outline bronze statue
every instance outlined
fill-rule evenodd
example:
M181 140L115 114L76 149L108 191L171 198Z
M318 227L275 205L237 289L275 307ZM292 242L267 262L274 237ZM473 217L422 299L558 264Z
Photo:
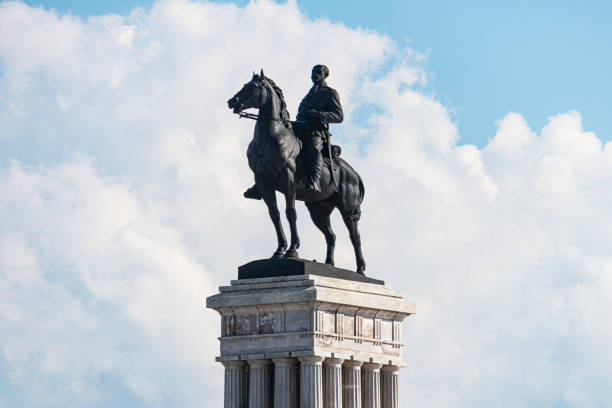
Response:
M327 123L341 123L343 119L343 113L338 94L335 90L327 86L325 80L329 75L329 69L324 65L316 65L312 70L311 78L313 82L312 88L300 103L297 116L297 122L294 128L299 138L303 141L305 152L309 166L310 181L306 186L307 190L320 191L320 179L323 160L322 156L323 142L330 137L327 131ZM304 121L309 123L300 123Z
M355 252L358 273L364 274L365 262L362 254L358 223L361 213L360 208L364 194L363 182L355 170L345 161L339 157L340 148L331 145L326 123L338 123L344 119L337 92L328 87L324 81L329 72L326 66L316 65L312 72L313 87L300 105L297 121L291 122L282 91L275 83L262 72L253 76L234 97L228 100L228 107L243 117L257 119L253 138L247 150L248 163L255 176L255 185L244 193L249 198L264 199L277 234L278 246L271 258L298 258L299 238L296 225L295 199L304 201L315 224L325 236L327 246L326 263L334 265L335 235L330 226L330 215L334 208L338 208L348 229ZM288 249L278 210L275 191L282 192L286 201L286 215L290 225L291 241ZM260 109L258 115L243 113L248 108ZM321 158L321 150L326 151L326 161ZM294 135L292 123L302 141ZM302 142L306 148L306 158L303 153Z

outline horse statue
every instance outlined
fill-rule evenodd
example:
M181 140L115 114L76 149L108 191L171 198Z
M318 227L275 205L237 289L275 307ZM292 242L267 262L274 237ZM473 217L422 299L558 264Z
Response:
M321 191L306 191L305 184L307 172L305 164L300 153L302 145L300 140L294 135L282 91L271 79L264 76L263 69L259 75L254 73L252 79L228 101L228 106L235 113L256 119L254 134L247 151L248 163L255 176L255 185L266 204L277 235L278 246L271 258L290 258L297 259L300 241L296 225L297 214L295 207L295 199L304 201L314 223L325 236L327 247L326 264L334 265L335 235L330 224L330 215L334 208L338 209L348 230L355 253L357 267L356 272L363 275L366 266L361 249L361 243L358 225L361 213L360 207L364 196L364 185L358 173L345 161L339 157L328 158L334 162L323 166L321 177ZM286 215L290 225L291 241L288 250L276 199L276 190L284 195L286 203ZM259 109L258 115L241 113L248 108Z

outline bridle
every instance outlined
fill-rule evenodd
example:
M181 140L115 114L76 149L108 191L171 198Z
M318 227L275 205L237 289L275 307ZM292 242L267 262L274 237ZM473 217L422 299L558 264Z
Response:
M237 112L240 118L244 118L256 120L260 119L276 121L284 124L289 123L310 123L307 121L293 121L275 117L255 114L247 112L239 111L241 112ZM259 99L259 106L263 105L263 91L260 91ZM262 88L264 87L258 83L255 83L255 87ZM249 95L249 98L244 102L248 102L253 97Z

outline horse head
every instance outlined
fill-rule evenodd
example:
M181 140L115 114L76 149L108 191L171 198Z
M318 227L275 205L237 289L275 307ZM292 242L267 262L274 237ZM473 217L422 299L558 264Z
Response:
M234 111L235 114L249 108L259 108L263 106L267 98L268 89L265 77L262 70L260 75L253 73L252 79L242 87L242 89L236 93L233 97L228 100L228 107Z

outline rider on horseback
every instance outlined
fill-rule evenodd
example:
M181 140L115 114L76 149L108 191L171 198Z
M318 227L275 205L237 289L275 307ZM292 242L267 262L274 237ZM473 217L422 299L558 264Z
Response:
M307 160L310 178L306 187L306 191L321 191L320 183L321 173L323 163L322 154L323 143L329 135L326 128L328 123L339 123L343 121L343 111L337 91L327 86L325 80L329 74L329 69L324 65L315 65L312 70L311 78L313 82L313 86L301 102L298 109L297 122L292 126L296 135L302 140L304 147L304 155ZM262 199L257 187L253 186L244 193L245 198Z

